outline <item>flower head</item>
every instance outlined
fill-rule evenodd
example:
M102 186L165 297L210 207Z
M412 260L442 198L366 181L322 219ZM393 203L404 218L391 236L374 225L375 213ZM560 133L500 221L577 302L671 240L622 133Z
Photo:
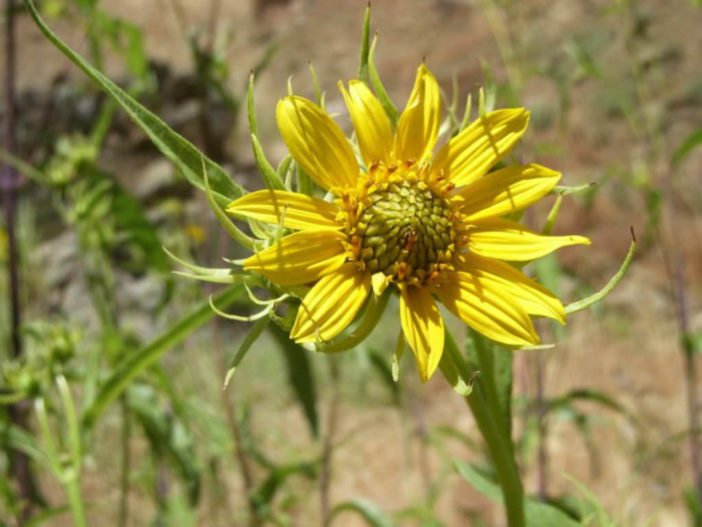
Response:
M361 80L340 85L356 133L362 164L339 127L321 107L302 97L291 95L279 101L276 114L281 135L295 161L315 182L335 196L332 202L289 191L265 190L246 195L228 206L230 212L297 231L242 262L244 268L261 274L282 285L313 284L302 300L290 337L300 343L326 341L340 334L354 319L370 294L381 294L390 286L400 293L400 315L403 332L417 360L421 378L426 381L437 368L444 346L444 327L437 300L476 331L497 342L518 348L540 342L530 316L546 316L565 323L564 306L550 291L505 262L533 260L566 245L590 243L581 236L542 236L505 217L534 203L552 190L562 175L538 164L512 165L487 173L510 151L526 130L530 114L524 109L502 109L482 115L434 154L441 118L441 99L437 81L424 64L417 69L415 85L394 130L379 100Z

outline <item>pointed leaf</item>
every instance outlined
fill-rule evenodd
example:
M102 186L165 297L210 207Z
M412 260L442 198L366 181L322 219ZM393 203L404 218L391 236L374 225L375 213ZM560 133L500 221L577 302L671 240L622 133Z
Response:
M147 109L74 51L54 33L48 27L41 18L32 0L25 0L25 5L30 15L49 41L53 44L87 75L129 115L144 131L159 150L178 167L191 184L203 190L202 155L194 145L174 131L158 117ZM245 190L233 181L230 177L220 166L209 159L205 159L213 192L218 201L224 206L244 194Z

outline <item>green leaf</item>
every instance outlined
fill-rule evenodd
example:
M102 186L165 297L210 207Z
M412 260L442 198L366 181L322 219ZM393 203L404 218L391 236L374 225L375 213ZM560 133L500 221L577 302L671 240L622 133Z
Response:
M623 277L627 271L635 253L636 249L636 240L634 236L633 227L632 229L632 240L627 254L619 269L606 285L602 289L596 293L579 301L568 304L565 308L565 313L570 314L582 310L604 299L614 288Z
M555 408L568 405L574 401L580 400L592 402L621 414L633 421L636 421L636 417L609 395L599 391L590 389L575 389L560 397L554 398L548 401L549 408Z
M674 166L679 165L691 152L702 144L702 128L699 128L682 141L682 143L678 146L673 155L670 163Z
M158 117L138 102L74 51L46 26L39 14L32 0L25 0L25 5L30 15L49 41L53 44L87 75L129 115L144 131L158 149L176 165L190 183L204 191L202 163L203 156L194 145L175 132ZM209 159L205 158L207 168L213 193L220 204L225 205L244 194L245 190L239 185L233 182L229 176L220 166Z
M344 511L352 511L357 513L373 527L393 527L394 523L376 504L364 499L357 499L337 504L332 510L330 514L330 520Z
M84 425L89 428L93 426L99 417L105 410L127 387L136 377L155 362L165 353L184 340L189 334L212 318L215 314L210 308L209 300L203 302L150 343L140 349L128 354L121 362L117 364L108 378L100 387L95 399L84 415ZM239 298L244 293L245 289L242 285L238 284L229 287L214 297L213 301L221 308L225 308Z
M56 518L72 511L68 505L62 505L53 507L43 510L34 516L24 524L27 527L38 527L48 521Z
M0 423L0 444L4 449L9 447L10 449L25 453L29 457L37 462L47 464L48 460L41 450L34 436L22 428L5 421L0 422Z
M360 62L358 75L360 80L367 84L370 82L369 70L370 36L370 28L371 8L369 3L366 8L363 25L362 34L361 45Z
M194 440L181 421L166 411L160 408L157 394L152 387L144 385L131 385L126 393L129 408L134 414L143 428L152 450L156 455L168 459L187 488L188 498L191 505L197 503L200 493L200 482L201 470L197 463L194 446Z
M252 146L255 162L267 188L281 190L287 190L280 176L267 159L258 138L257 123L255 114L254 97L254 74L252 73L249 78L247 94L247 103L248 119Z
M397 109L388 95L377 71L374 60L375 49L377 44L377 35L373 40L370 49L368 61L368 70L371 82L377 96L382 106L389 118L394 129L397 122L399 114Z
M270 321L270 318L264 317L255 323L240 345L235 355L233 356L226 373L223 388L226 389L230 381L238 366L253 345L266 327Z
M462 377L451 357L448 353L443 353L440 360L439 367L444 376L456 393L464 397L469 396L472 392L473 387L471 382L465 382ZM473 374L477 376L477 371Z
M318 471L318 463L295 463L274 467L268 476L259 486L254 492L250 498L260 515L265 517L269 510L270 506L277 491L289 476L300 474L312 479L316 478Z
M309 362L308 351L290 339L288 334L273 323L268 327L278 343L286 361L289 382L302 408L313 436L318 437L319 427L316 405L317 398L314 377Z
M558 509L545 503L541 503L532 499L525 499L525 511L527 527L580 527L579 523ZM458 473L476 489L482 494L497 502L502 503L502 493L499 486L494 482L485 477L479 470L472 465L464 462L456 461L455 464Z

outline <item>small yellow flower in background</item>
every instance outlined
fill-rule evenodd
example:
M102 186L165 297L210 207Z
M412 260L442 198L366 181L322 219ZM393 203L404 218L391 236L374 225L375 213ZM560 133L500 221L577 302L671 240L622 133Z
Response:
M427 380L437 368L444 346L444 330L437 299L474 330L495 341L515 348L539 343L530 315L545 316L565 323L565 311L558 297L504 261L529 261L564 246L590 243L582 236L543 236L503 217L528 207L552 190L562 175L538 164L514 165L488 173L512 148L526 130L530 114L524 109L501 109L480 117L433 155L441 119L440 91L435 78L423 64L418 68L414 87L394 132L379 101L362 81L354 80L341 89L354 126L364 167L360 166L342 130L321 107L302 97L290 95L279 102L276 114L281 136L298 165L336 198L333 203L290 191L262 190L244 196L227 207L229 212L298 231L242 262L244 268L261 274L282 285L314 284L302 301L290 337L300 343L326 341L338 335L352 322L370 294L380 294L390 285L400 292L400 313L403 332L415 355L422 380Z

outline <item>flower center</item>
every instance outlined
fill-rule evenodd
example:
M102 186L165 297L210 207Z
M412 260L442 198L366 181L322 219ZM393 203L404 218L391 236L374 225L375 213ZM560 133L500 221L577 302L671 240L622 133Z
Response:
M421 181L395 181L367 195L359 215L355 231L358 242L357 261L361 261L371 273L382 272L396 281L422 283L426 280L434 279L453 257L455 234L451 209L444 198L434 193L425 183Z

